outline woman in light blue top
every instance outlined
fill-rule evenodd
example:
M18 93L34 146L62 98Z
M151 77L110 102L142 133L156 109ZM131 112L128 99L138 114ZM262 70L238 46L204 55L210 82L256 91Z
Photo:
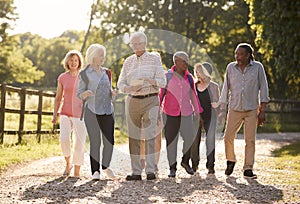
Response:
M80 80L78 90L78 97L86 101L84 109L84 119L87 129L90 142L90 160L92 176L93 180L100 180L100 153L101 135L102 137L103 144L102 159L102 171L110 178L114 177L113 171L109 168L113 152L114 138L114 118L113 113L114 111L112 101L111 75L109 70L103 66L106 51L105 47L99 44L91 44L86 52L86 61L87 65L80 75ZM84 73L86 77L82 77Z

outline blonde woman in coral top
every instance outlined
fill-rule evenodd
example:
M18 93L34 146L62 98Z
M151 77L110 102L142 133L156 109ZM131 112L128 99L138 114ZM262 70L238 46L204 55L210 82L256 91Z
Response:
M57 80L58 81L57 88L56 96L54 106L54 110L52 123L56 125L58 117L58 112L61 106L61 110L59 114L60 118L60 141L63 154L65 159L66 165L63 176L69 176L74 164L74 176L79 178L80 174L80 168L84 161L84 154L87 131L83 120L80 120L80 117L82 105L82 101L77 96L77 92L79 80L79 71L82 66L82 56L80 52L76 50L70 50L66 55L64 59L64 67L67 71L61 74L60 74ZM73 153L70 152L72 151L71 144L71 132L73 137Z

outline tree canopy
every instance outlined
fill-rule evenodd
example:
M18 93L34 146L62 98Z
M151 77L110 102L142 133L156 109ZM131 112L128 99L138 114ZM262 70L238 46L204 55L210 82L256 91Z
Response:
M18 17L14 12L13 0L0 1L0 13L2 21L0 32L1 45L0 56L0 81L8 83L25 83L43 87L55 87L58 74L64 71L61 63L65 54L71 49L81 50L84 56L87 46L93 43L103 44L107 49L105 65L112 69L114 82L118 78L124 59L133 52L127 44L129 34L134 31L142 30L148 35L148 50L160 52L165 69L169 68L172 64L172 56L175 51L182 50L187 52L190 56L190 72L195 63L207 61L213 64L214 68L213 76L221 84L227 63L234 61L234 50L237 44L244 42L252 44L255 49L255 58L263 63L269 83L271 97L282 98L293 98L298 99L300 95L300 72L298 59L300 55L299 41L300 35L298 31L300 19L299 7L300 2L291 0L284 1L268 0L247 0L243 1L237 0L164 0L154 1L132 0L95 0L91 8L89 30L85 33L81 31L66 31L60 36L50 39L45 39L40 36L29 33L25 33L13 36L8 36L7 29L11 29L11 23Z

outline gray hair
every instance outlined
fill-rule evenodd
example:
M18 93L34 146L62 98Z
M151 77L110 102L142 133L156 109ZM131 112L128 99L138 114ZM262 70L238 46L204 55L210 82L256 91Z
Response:
M182 59L183 60L187 63L189 63L189 56L186 52L182 51L178 51L174 53L173 57L173 61L175 64L175 59L178 58Z
M97 44L93 44L89 46L86 52L86 62L87 64L91 64L93 63L93 59L97 56L100 51L104 53L104 58L106 55L106 49L103 45Z
M147 37L144 32L137 31L139 32L134 32L134 33L130 35L130 42L133 40L131 39L138 38L142 41L140 42L146 42L147 45Z

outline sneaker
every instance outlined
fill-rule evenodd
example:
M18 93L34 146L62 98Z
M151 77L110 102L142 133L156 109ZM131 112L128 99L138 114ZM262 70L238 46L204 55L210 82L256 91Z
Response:
M195 174L198 169L198 166L192 166L192 168L194 172Z
M147 180L155 180L156 178L156 177L154 173L150 173L148 174L147 175Z
M228 176L232 174L235 164L235 162L229 161L227 161L227 167L225 171L225 174Z
M188 174L193 175L194 173L193 169L188 165L190 164L186 164L183 162L181 162L181 166L185 169Z
M128 175L126 178L127 181L138 180L142 180L141 175Z
M92 180L100 180L100 173L97 171L96 170L92 176Z
M248 178L255 179L257 178L257 175L253 173L254 172L250 169L248 169L244 171L244 178Z
M208 174L214 174L215 172L214 168L209 168L208 170Z
M172 177L172 178L176 177L176 169L171 169L169 175L168 173L168 177Z
M106 175L108 178L115 178L115 174L114 173L110 168L105 168L107 169L103 169L103 171Z

